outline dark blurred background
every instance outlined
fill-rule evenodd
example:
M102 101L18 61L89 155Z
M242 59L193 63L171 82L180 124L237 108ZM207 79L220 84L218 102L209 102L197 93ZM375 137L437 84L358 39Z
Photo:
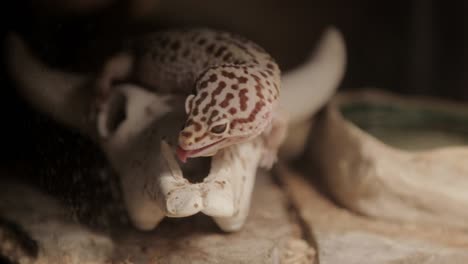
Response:
M3 20L0 33L3 40L8 31L19 31L27 40L38 55L51 66L77 71L92 72L110 55L117 49L120 40L144 30L185 26L205 26L233 31L242 34L264 46L278 61L284 70L297 66L313 48L323 29L330 24L337 26L344 34L349 55L346 75L340 89L354 89L364 87L375 87L403 94L426 95L464 101L468 99L468 2L431 0L385 1L360 0L356 1L294 0L243 0L229 1L207 0L143 0L125 1L103 0L33 0L27 1L6 1L2 3ZM1 125L0 136L0 150L2 162L32 161L42 163L62 157L72 150L80 149L83 143L76 136L30 109L16 93L14 85L7 76L5 66L2 65L1 73L2 89L0 108Z

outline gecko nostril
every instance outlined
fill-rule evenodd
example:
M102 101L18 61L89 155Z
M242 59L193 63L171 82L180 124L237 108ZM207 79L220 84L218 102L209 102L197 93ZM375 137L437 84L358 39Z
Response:
M187 140L192 136L192 133L187 131L183 131L180 133L181 134L179 135Z

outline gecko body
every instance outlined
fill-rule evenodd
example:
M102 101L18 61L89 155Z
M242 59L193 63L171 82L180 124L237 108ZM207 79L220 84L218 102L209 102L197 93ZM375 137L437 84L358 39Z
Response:
M112 81L120 79L129 79L158 93L181 93L187 95L185 106L187 121L179 135L177 153L182 162L191 157L212 156L222 149L231 145L249 140L260 135L264 135L267 148L272 154L266 154L264 164L267 168L274 162L277 150L284 137L284 122L278 122L278 105L280 90L280 69L272 57L255 43L238 36L229 33L204 29L193 29L152 33L131 41L128 46L127 53L119 57L106 67L99 86L101 91L108 91Z

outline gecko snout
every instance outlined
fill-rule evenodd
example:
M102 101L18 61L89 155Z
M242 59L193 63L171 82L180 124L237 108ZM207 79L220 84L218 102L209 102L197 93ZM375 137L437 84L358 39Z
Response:
M193 136L187 132L182 131L179 135L178 140L177 155L181 161L185 163L187 159L190 155L190 151L186 150L195 143L195 140Z
M181 147L185 147L193 145L195 143L195 139L190 132L183 131L181 132L180 132L178 140Z

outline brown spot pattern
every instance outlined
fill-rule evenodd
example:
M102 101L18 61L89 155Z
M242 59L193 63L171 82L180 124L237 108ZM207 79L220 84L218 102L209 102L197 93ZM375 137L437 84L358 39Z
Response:
M222 75L223 76L227 78L232 79L236 78L236 75L234 73L223 70L221 73Z
M218 85L218 88L222 89L226 87L226 83L224 81L220 81Z
M242 76L238 78L239 83L246 83L248 80L246 77Z
M204 133L202 136L198 137L197 137L193 140L196 142L198 142L202 140L209 135L207 134L209 133Z
M252 76L255 80L255 81L259 82L261 80L259 76L258 78L258 76L254 74L250 74L250 76Z
M211 101L207 104L205 106L202 111L204 115L205 114L206 114L210 108L216 105L216 101L214 97L212 95L212 97Z
M225 98L220 104L219 106L223 108L227 108L227 106L229 106L230 99L231 101L234 97L235 96L231 93L227 93Z
M264 99L265 99L262 93L263 88L264 88L261 84L257 84L256 86L255 84L256 93L257 97L258 97L263 100Z
M248 96L246 95L248 91L248 89L246 88L244 88L240 90L239 93L240 108L243 112L244 111L247 109Z
M210 44L206 49L206 52L209 54L213 53L215 46L214 44Z
M216 74L212 74L209 78L209 82L216 82L217 80L217 75Z
M192 122L193 127L194 125L194 129L197 133L198 132L201 130L202 126L200 123L193 121Z
M231 121L231 127L235 127L238 123L241 124L246 123L250 123L254 121L258 113L266 104L262 101L258 101L255 105L254 109L252 111L247 118L241 118L235 119ZM253 127L248 127L251 128Z
M213 119L215 117L219 114L219 111L217 110L213 110L209 119L210 123L210 124L207 125L210 125Z
M232 53L228 52L230 53L225 54L222 59L224 60L222 61L227 61L232 57Z
M216 96L218 96L226 86L226 84L224 81L220 81L218 84L217 88L213 91L211 95L211 99L210 103L207 104L202 111L202 112L206 114L211 107L215 106L217 102L216 100Z
M192 132L184 131L181 136L192 137L194 131L200 131L204 124L221 115L216 109L216 105L221 108L228 109L226 113L234 115L249 108L249 103L256 105L247 117L236 119L232 122L240 124L255 121L257 115L261 109L278 98L279 86L271 77L277 74L278 66L268 54L260 54L256 52L265 52L262 48L243 38L238 38L228 34L216 34L206 37L198 33L190 33L192 45L204 46L198 48L211 55L205 60L199 60L185 44L185 37L178 38L164 36L157 42L173 51L180 50L175 54L163 52L157 56L165 55L167 61L176 61L182 58L190 59L195 56L194 62L199 67L204 66L209 76L198 75L200 81L194 87L195 91L201 92L196 100L189 101L189 108L193 110L191 114L197 116L200 112L209 113L210 118L206 115L201 116L200 123L191 122L193 128ZM231 88L222 99L218 98L222 91L228 84ZM213 57L220 58L215 62L223 61L230 62L220 66L214 66ZM254 92L248 89L255 89L256 95L252 98L248 98L249 92ZM253 86L245 87L248 82L255 81ZM198 141L206 138L206 134L195 139ZM220 75L213 74L210 68L218 71ZM212 39L219 39L220 44L211 42ZM225 83L222 78L232 79ZM231 105L235 97L236 105ZM201 104L207 104L202 109ZM239 106L237 106L237 97L239 101ZM203 90L209 87L209 90Z
M203 81L202 83L201 81L200 88L202 88L202 89L207 87L208 83L207 81Z
M227 48L226 46L222 46L219 48L218 49L214 55L216 57L220 57L224 52L225 50L226 52Z
M198 107L208 95L209 94L205 91L201 93L199 98L198 98L195 103Z
M186 137L187 138L192 136L192 133L187 131L183 131L179 134L183 137Z

